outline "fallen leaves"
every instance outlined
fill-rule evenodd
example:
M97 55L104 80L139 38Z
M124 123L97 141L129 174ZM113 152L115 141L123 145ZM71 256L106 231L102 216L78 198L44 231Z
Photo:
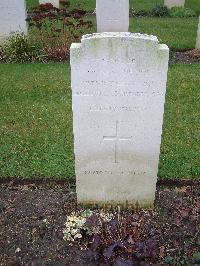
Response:
M84 265L85 261L83 258L87 247L89 257L99 261L114 263L114 265L130 265L139 261L150 263L154 263L173 262L173 265L180 265L186 262L190 265L195 261L198 261L198 251L200 244L200 201L199 186L189 187L185 187L177 189L166 189L157 191L156 207L156 211L125 212L115 213L113 217L103 215L105 222L102 232L96 231L95 234L77 240L71 245L63 240L63 226L69 214L74 211L81 208L76 205L76 197L74 192L66 189L66 184L53 183L48 185L47 183L32 183L23 185L10 182L8 186L1 185L0 195L1 199L0 210L0 250L1 258L6 266L11 261L15 264L19 262L19 256L25 266L35 260L35 256L38 256L39 264L52 263L60 262L66 265ZM88 226L99 226L99 220L93 215L88 222Z

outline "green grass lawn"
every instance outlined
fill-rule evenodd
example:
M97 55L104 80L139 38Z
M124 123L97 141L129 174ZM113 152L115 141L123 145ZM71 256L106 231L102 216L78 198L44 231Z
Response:
M200 1L198 0L186 0L185 5L185 7L190 8L197 12L199 15L200 13Z
M196 39L197 32L198 18L187 18L183 19L177 18L151 18L145 17L147 18L131 18L130 23L130 32L137 32L150 34L154 35L158 37L161 43L165 43L172 49L192 49L195 47Z
M164 4L164 0L130 0L130 8L133 8L139 10L149 10L153 8L155 6ZM90 10L88 11L94 10L96 4L96 0L70 0L71 6L71 8L75 8L80 7L85 9L86 10ZM190 8L198 12L200 12L200 5L199 0L186 0L185 4L185 8L186 7ZM39 1L40 0L26 0L27 4L27 7L30 8L38 5Z
M1 151L0 176L21 176L25 177L38 176L55 176L59 177L68 176L73 174L72 153L72 136L70 128L71 124L70 76L69 65L57 64L22 64L20 65L0 65L1 72L0 76L1 122Z
M32 8L38 5L39 4L39 0L26 0L26 4L27 8Z
M1 135L0 144L0 177L57 177L61 178L74 176L74 162L72 128L71 99L70 80L70 69L69 64L12 64L8 65L0 65L0 99L1 103L0 108L1 115L0 126ZM199 106L200 72L200 64L193 65L174 65L170 66L165 112L164 127L164 132L162 140L159 174L160 178L200 178L199 127L198 121L200 114Z
M197 32L198 22L198 17L192 18L187 18L183 19L177 18L167 18L145 17L138 17L136 18L130 18L130 26L129 28L130 32L138 32L157 36L160 42L160 43L164 43L168 45L170 49L180 50L193 49L195 48ZM92 28L90 32L96 32L96 21L95 17L91 17L92 20L94 24L93 30ZM184 22L184 27L182 26Z
M164 4L164 0L131 0L129 1L130 5L130 8L133 8L137 10L149 10L156 6L157 5L162 5ZM80 1L76 0L72 0L70 1L72 9L73 8L78 7L84 8L86 10L94 10L96 5L96 0L84 0ZM185 8L186 7L190 8L198 12L200 12L200 4L199 0L186 0L185 4Z

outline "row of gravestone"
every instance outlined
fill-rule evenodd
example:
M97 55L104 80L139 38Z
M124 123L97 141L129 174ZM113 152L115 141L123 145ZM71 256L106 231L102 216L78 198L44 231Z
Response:
M25 0L0 0L0 39L10 35L10 33L19 31L22 32L27 33L26 13ZM110 27L108 31L122 31L123 27L128 32L129 19L128 21L128 7L127 9L128 4L126 0L118 3L121 5L121 12L119 13L115 11L115 4L113 4L119 0L110 0L106 1L102 1L102 5L107 4L104 6L109 6L108 10L102 6L98 6L99 1L97 1L97 12L98 32L102 32L105 31L103 23L104 20L99 20L99 14L105 18L107 16L107 24L110 23ZM199 23L198 32L197 37L196 48L200 48L200 21ZM57 0L48 0L50 2L55 5L59 4ZM180 0L173 0L177 6L180 2ZM46 0L40 0L40 3L44 3L48 1ZM120 24L117 22L120 15ZM104 11L101 12L102 7ZM113 15L117 17L112 18ZM165 0L170 2L171 0Z
M164 5L168 7L169 8L171 8L175 6L181 6L183 7L185 3L185 0L164 0ZM40 5L41 4L48 3L52 3L54 6L59 7L59 0L39 0Z
M173 8L171 7L177 6L184 7L185 1L186 0L164 0L164 5L168 7L169 8ZM39 0L39 2L40 4L49 3L53 4L54 6L59 7L59 0Z

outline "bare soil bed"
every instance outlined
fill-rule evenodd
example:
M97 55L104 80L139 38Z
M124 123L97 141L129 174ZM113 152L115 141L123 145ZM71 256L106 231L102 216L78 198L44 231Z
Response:
M179 63L187 64L198 63L200 62L200 49L192 49L194 50L182 51L170 51L170 60L169 62L170 64Z
M76 195L73 190L68 188L64 182L52 182L40 183L28 182L23 184L11 182L0 183L0 265L29 265L33 266L46 265L99 265L100 261L104 265L130 265L128 264L112 264L112 260L109 260L107 264L100 257L98 261L91 261L87 256L87 251L81 248L81 244L79 243L72 245L63 240L63 228L67 218L67 215L77 208L76 203ZM151 233L153 228L156 241L157 241L158 253L153 265L159 264L164 261L173 262L172 257L177 264L184 260L188 260L192 263L198 263L193 256L200 251L200 229L199 225L200 217L200 184L198 183L188 186L169 188L158 186L156 196L156 207L154 211L148 213L148 218L145 222L144 226L150 226ZM136 218L145 216L145 212L139 211L132 214ZM136 265L152 265L152 262L145 258L144 263L133 264Z

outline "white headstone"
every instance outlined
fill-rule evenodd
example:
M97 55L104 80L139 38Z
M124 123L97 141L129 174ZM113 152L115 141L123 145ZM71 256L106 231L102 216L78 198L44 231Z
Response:
M107 1L101 0L96 0L96 7L97 27L97 32L128 32L129 24L129 0L105 0Z
M200 15L199 17L199 21L197 33L196 47L198 49L200 49Z
M59 0L39 0L39 3L42 4L50 3L51 4L55 7L59 8Z
M164 5L170 9L170 8L175 7L184 7L185 3L185 0L165 0L164 3Z
M25 3L24 0L0 0L0 37L6 37L10 35L11 33L16 32L22 32L27 33L26 13Z
M71 59L73 106L73 122L77 194L78 202L85 204L131 204L139 203L141 207L148 207L153 205L154 201L156 186L163 118L165 98L169 51L168 47L158 43L156 36L128 33L104 33L83 36L81 44L71 44Z

